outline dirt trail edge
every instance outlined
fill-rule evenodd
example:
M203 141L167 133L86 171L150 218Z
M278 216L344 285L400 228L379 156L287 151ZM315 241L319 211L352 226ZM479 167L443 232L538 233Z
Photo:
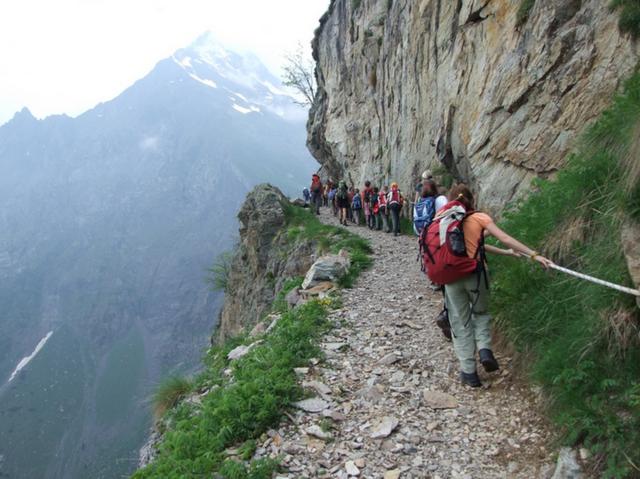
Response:
M343 308L332 313L331 319L337 326L324 338L323 347L328 361L297 371L302 383L314 398L299 404L299 411L276 431L270 431L268 443L282 454L288 471L278 477L299 478L313 477L414 478L548 478L554 473L553 454L548 445L550 436L544 419L539 413L539 395L513 377L510 358L496 351L502 370L491 374L480 372L484 387L477 390L462 386L458 380L458 365L451 347L433 322L441 307L441 294L432 292L418 264L415 238L370 231L363 227L349 226L350 230L370 240L374 251L374 266L360 277L353 288L343 292ZM338 223L324 208L321 219L327 223Z

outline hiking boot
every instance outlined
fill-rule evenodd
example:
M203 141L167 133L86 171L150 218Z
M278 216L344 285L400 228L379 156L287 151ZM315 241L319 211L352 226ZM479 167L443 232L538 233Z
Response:
M451 329L447 311L446 309L443 309L436 319L436 324L441 330L443 334L448 341L451 341L452 339Z
M481 387L482 384L476 372L472 373L468 373L460 372L460 379L462 383L469 386L474 388Z
M480 361L484 368L486 372L493 372L499 369L499 365L493 354L491 350L486 348L479 350L479 355Z

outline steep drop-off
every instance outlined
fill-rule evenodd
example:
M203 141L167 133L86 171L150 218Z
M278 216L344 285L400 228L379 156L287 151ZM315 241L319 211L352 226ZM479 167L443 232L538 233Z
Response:
M270 310L274 299L286 279L303 275L313 263L314 246L310 241L291 242L287 235L286 205L290 202L277 188L267 184L262 184L254 188L248 195L238 214L240 225L240 240L229 270L224 306L221 311L217 335L221 342L240 333L245 328L258 322L261 316Z
M310 115L308 145L328 175L344 176L359 184L368 178L380 183L395 180L408 190L424 168L442 164L459 179L472 183L484 207L497 211L527 188L532 177L549 175L562 167L578 133L607 107L613 94L633 70L639 57L633 39L617 30L618 12L608 10L608 3L600 0L537 0L525 24L517 26L518 1L508 0L363 0L333 0L317 31L313 46L317 66L318 92Z

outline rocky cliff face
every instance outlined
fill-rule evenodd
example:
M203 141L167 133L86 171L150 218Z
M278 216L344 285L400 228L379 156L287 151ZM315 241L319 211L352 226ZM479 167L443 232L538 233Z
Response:
M328 175L344 176L359 184L367 178L380 182L398 181L409 190L422 170L442 164L458 178L473 184L483 206L495 211L527 188L532 177L550 175L562 166L579 131L608 105L612 94L635 67L639 55L632 40L617 30L618 13L609 11L608 2L600 0L537 0L525 24L517 26L518 0L333 0L317 31L313 46L317 64L318 92L310 115L308 145Z
M248 195L238 215L240 223L240 241L231 265L225 296L225 302L221 312L217 338L222 341L239 333L247 326L257 323L263 314L267 313L277 293L287 279L304 275L313 262L314 245L304 240L293 243L287 238L285 206L290 202L279 189L267 184L263 184L254 188Z

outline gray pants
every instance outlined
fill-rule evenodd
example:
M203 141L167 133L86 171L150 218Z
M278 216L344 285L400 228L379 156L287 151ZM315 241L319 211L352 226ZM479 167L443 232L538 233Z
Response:
M316 214L320 214L320 207L322 204L323 199L322 198L322 193L320 192L312 192L311 195L311 199L312 209L314 209Z
M362 222L362 209L353 209L353 216L354 222L358 225L360 225Z
M382 226L383 230L387 232L387 233L391 231L390 223L389 218L389 214L386 207L380 209L380 216L382 219Z
M488 312L489 293L483 276L478 284L478 274L472 273L466 277L445 286L445 299L449 315L449 319L453 336L453 344L456 355L459 361L462 372L469 373L476 373L476 351L482 349L491 349L491 333L490 329L491 317Z

